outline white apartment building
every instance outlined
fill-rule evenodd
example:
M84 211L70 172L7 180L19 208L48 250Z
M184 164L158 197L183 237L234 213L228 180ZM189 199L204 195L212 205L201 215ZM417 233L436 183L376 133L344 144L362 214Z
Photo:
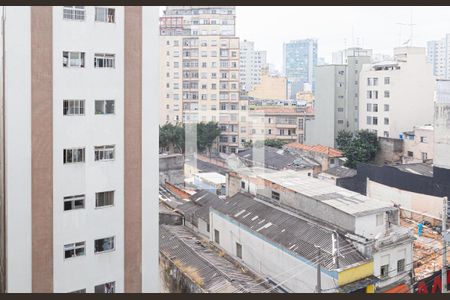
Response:
M355 56L367 56L372 57L373 53L372 49L364 49L360 47L351 47L344 50L337 51L332 53L332 64L347 64L348 62L348 57Z
M412 128L417 124L431 124L433 120L433 104L435 81L430 63L426 63L425 48L415 47L394 48L394 60L364 65L360 73L359 128L372 130L380 137L400 138L402 133Z
M432 41L427 42L427 55L428 61L432 66L434 75L441 79L450 79L450 33L447 33L443 39Z
M158 239L158 202L148 201L157 195L158 160L152 156L157 154L158 112L155 108L159 94L158 7L26 6L5 8L3 19L4 35L3 76L4 80L2 117L4 124L1 142L5 152L1 162L3 182L0 206L3 210L0 227L6 230L0 245L3 292L159 292L158 245L153 242Z
M247 91L247 92L252 90L254 85L261 83L261 74L262 68L266 67L267 61L266 63L267 51L259 51L254 49L254 42L252 41L243 40L240 44L240 77L241 89Z
M164 12L164 16L160 18L160 64L162 88L161 92L160 124L181 122L186 123L193 123L214 121L219 123L223 131L219 148L219 152L232 153L236 152L239 145L239 115L240 111L239 88L239 38L235 36L235 8L231 6L168 6Z

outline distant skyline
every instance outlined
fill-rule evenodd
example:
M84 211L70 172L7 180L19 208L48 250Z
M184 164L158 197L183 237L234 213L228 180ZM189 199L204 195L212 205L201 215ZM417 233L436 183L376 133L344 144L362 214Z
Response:
M413 46L426 47L426 41L440 39L450 30L450 7L325 7L249 6L236 6L236 35L242 39L250 40L255 42L255 50L267 50L267 61L275 65L278 70L282 70L282 52L283 42L297 39L314 38L318 39L318 56L324 58L327 63L331 63L332 52L338 51L347 47L356 46L373 49L373 54L380 53L392 55L393 48L399 46L410 38L410 26L395 24L399 23L411 23L411 14L413 26Z

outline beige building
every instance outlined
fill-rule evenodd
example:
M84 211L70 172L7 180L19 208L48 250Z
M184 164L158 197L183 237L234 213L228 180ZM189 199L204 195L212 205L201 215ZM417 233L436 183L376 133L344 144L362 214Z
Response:
M291 142L295 142L302 141L304 136L303 127L304 129L305 118L310 118L313 116L308 112L301 111L294 107L265 108L261 107L254 110L249 110L248 120L247 124L248 130L248 140L256 141L260 141L268 139L278 139Z
M425 162L429 160L433 160L434 129L432 125L427 125L423 126L414 127L413 131L407 132L404 133L404 148L403 163Z
M273 76L268 74L268 69L264 68L261 72L261 78L259 84L255 84L253 90L249 91L248 96L258 99L270 99L283 100L287 99L287 78L282 76Z
M239 145L239 112L241 108L239 101L239 38L235 36L235 8L231 6L168 6L160 20L160 55L161 91L160 124L181 122L186 123L194 123L214 121L219 122L223 132L221 136L219 150L226 153L236 152Z

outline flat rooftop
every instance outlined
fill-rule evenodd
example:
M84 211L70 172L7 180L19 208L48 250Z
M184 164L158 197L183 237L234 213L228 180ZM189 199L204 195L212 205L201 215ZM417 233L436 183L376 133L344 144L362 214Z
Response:
M215 184L221 184L226 183L226 178L224 175L214 172L205 172L203 173L198 173L193 176L195 176L206 180Z
M394 206L388 203L371 198L335 185L326 181L305 176L299 176L297 172L290 170L271 173L262 173L258 175L260 177L284 187L297 193L317 200L343 212L358 217L391 210L395 210Z
M433 167L431 164L423 163L412 163L414 164L409 164L393 165L391 166L403 172L419 175L430 177L433 177Z

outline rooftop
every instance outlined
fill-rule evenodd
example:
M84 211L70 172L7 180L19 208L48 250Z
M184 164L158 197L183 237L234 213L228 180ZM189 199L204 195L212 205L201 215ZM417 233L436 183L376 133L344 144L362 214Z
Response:
M320 145L316 145L312 146L294 142L295 143L290 143L284 146L284 147L288 148L297 149L318 153L324 154L331 158L334 158L343 157L343 153L340 151L334 148L326 146Z
M188 221L196 223L196 218L200 218L209 224L209 207L214 206L224 201L220 199L216 195L205 190L201 190L191 197L191 201L186 202L182 205L177 207L178 210L182 212L185 217Z
M357 171L353 169L343 166L335 166L337 167L330 168L323 172L324 173L340 178L348 177L352 177L356 175L357 173Z
M205 161L198 159L196 159L190 158L185 160L185 164L192 166L195 166L196 163L196 168L202 172L215 172L224 175L227 173L227 169Z
M198 173L193 176L195 176L213 183L216 184L222 184L226 182L226 178L224 175L214 172L205 172L203 173Z
M238 155L242 159L250 161L254 164L262 165L268 168L279 170L290 168L297 169L312 168L316 166L320 166L321 165L311 158L304 156L294 155L282 149L278 149L273 147L263 146L265 147L255 147L239 152Z
M314 199L350 215L358 217L395 209L392 204L374 199L368 197L335 185L326 181L305 176L299 177L297 172L291 170L287 170L282 172L264 173L257 175L261 178L265 179L297 193Z
M218 254L199 238L184 226L178 226L160 225L159 238L160 252L170 259L179 263L186 269L196 272L196 274L203 283L202 288L208 292L217 293L245 292L256 293L264 292L269 288L264 284L259 284L259 280L255 279L256 275L251 276L249 272L243 272L241 268Z
M333 262L332 251L332 230L314 223L307 219L260 201L247 194L239 193L213 208L213 209L233 219L249 229L256 235L261 235L273 243L283 247L287 251L300 256L310 261L315 261L317 252L315 246L320 246L323 251L322 261L321 265L328 270L336 269ZM339 264L341 268L366 261L366 258L359 252L342 236L338 235L338 240L339 247L351 250L343 256L339 256Z
M405 172L429 177L433 177L433 167L431 164L423 163L415 163L411 164L405 164L395 165L391 166L403 172Z

